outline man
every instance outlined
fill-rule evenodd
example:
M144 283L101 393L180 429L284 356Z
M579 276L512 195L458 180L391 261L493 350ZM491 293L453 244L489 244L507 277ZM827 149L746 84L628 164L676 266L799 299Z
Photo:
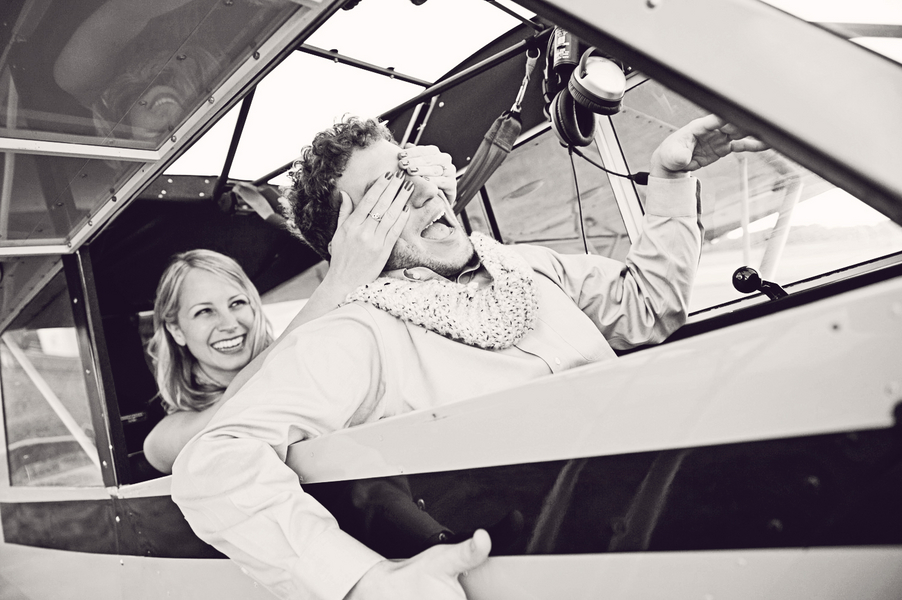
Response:
M447 169L425 165L415 176L396 172L399 151L385 128L371 121L348 120L319 135L306 150L295 178L294 221L304 238L327 258L341 200L373 205L369 215L375 229L404 211L403 227L380 279L356 290L340 308L283 336L258 372L221 409L204 432L190 443L175 462L172 494L197 534L237 561L280 597L349 598L462 598L457 575L485 561L491 542L482 530L462 544L432 548L406 561L391 564L341 531L329 513L301 489L297 474L285 464L289 445L342 428L475 396L579 365L615 357L613 349L661 341L683 323L702 241L697 221L696 181L688 173L734 151L759 150L763 146L712 116L695 121L671 135L652 155L644 232L623 263L596 256L563 256L541 247L500 245L480 236L467 237L452 213Z

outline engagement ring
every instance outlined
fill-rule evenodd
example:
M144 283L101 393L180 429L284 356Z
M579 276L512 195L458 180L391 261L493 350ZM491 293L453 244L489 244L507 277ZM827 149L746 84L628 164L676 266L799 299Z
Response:
M373 212L368 215L369 216L378 222L381 221L382 217L383 216L378 213Z

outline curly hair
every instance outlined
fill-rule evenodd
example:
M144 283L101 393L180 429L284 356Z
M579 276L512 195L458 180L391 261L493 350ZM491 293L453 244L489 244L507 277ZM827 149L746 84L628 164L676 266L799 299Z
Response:
M154 367L154 376L158 385L160 395L167 413L185 410L201 411L216 402L226 390L225 386L209 378L199 369L197 360L187 348L177 344L166 326L177 322L180 291L187 275L193 269L201 269L218 276L234 284L247 295L254 314L254 326L250 334L251 356L255 357L272 342L271 326L263 313L261 300L258 291L240 266L232 258L211 250L197 249L175 255L161 278L158 286L153 315L154 333L149 342L147 350Z
M347 115L342 121L316 135L311 145L304 148L300 159L294 163L294 171L290 173L294 184L281 190L290 207L289 215L293 221L293 231L327 261L331 258L328 247L337 227L340 198L335 188L335 180L342 175L353 152L358 149L363 149L380 140L396 143L387 127L374 119L362 119Z

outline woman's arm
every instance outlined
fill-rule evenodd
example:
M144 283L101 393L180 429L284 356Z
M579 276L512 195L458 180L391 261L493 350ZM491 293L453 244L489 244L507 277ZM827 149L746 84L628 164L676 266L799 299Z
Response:
M169 474L176 457L188 441L203 429L217 411L222 400L202 411L179 411L163 418L146 437L144 443L144 454L150 464L159 471Z

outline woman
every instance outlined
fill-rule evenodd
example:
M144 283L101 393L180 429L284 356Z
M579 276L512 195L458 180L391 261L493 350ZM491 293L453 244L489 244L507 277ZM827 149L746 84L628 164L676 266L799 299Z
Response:
M161 396L169 414L151 431L144 443L145 458L159 471L169 473L175 459L185 444L209 422L220 405L256 372L266 355L271 341L258 293L238 265L226 257L209 251L193 251L177 256L162 277L157 292L154 314L154 334L149 347ZM399 154L399 167L408 177L383 177L369 189L357 207L353 207L350 198L342 192L336 231L332 239L330 267L323 281L288 327L289 331L332 310L354 289L375 279L381 271L409 216L405 206L412 190L403 185L409 176L431 177L453 203L456 192L456 183L449 155L439 153L435 147L408 147ZM253 206L267 203L251 185L237 185L235 191ZM372 213L384 215L379 221L368 217Z

